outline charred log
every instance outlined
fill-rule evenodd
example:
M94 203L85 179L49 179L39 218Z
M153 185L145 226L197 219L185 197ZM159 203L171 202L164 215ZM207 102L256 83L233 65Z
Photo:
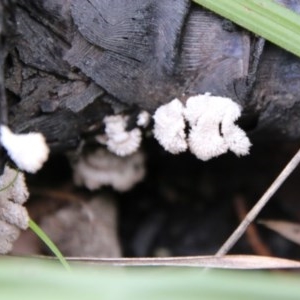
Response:
M197 6L190 5L190 1L155 0L139 1L108 1L104 0L76 1L19 0L14 10L15 24L14 33L11 37L11 47L5 65L5 81L8 98L10 126L17 132L40 131L45 135L51 148L59 151L77 147L83 137L101 132L103 117L116 111L147 110L152 113L159 105L169 102L176 97L184 102L187 96L208 92L214 95L229 97L241 104L244 110L244 120L250 120L254 131L266 135L271 131L286 139L297 139L300 135L299 123L300 59L271 44L266 46L259 62L257 72L252 75L254 48L257 38L240 28L226 26L223 19ZM300 10L298 1L282 1L296 11ZM249 76L254 76L252 83L249 91Z

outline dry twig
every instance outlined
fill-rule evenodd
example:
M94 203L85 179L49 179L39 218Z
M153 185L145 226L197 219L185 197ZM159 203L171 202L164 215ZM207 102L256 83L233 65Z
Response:
M250 224L246 231L247 240L256 254L262 256L272 256L272 252L270 250L261 239L258 232L257 227L253 222L252 224ZM235 205L238 217L240 222L244 219L247 214L246 202L244 197L239 195L234 200Z
M298 151L286 166L275 180L263 195L245 217L244 219L232 234L226 241L218 251L215 255L216 257L220 257L228 253L231 249L245 232L250 224L257 216L270 199L289 176L294 170L300 162L300 148Z

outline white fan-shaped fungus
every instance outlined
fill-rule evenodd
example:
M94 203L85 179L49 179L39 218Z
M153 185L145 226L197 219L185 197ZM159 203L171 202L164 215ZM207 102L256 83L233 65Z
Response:
M27 229L29 222L29 217L26 208L21 205L27 200L29 194L25 183L25 179L23 174L14 170L5 165L4 172L0 177L0 242L0 253L3 254L8 252L12 249L13 243L19 236L20 229Z
M236 155L241 156L249 154L249 150L251 146L251 142L250 141L246 135L246 133L234 123L240 116L241 112L240 108L236 104L236 108L232 107L231 114L225 114L222 122L222 126L221 130L225 141L228 146L229 150L230 150L236 154Z
M185 123L183 113L183 105L178 99L174 99L174 100L167 104L160 106L156 111L153 117L155 122L154 127L154 136L158 141L164 148L164 149L173 154L177 154L183 152L187 149L187 145L185 131Z
M3 146L7 151L10 157L18 167L20 169L30 173L33 173L37 172L48 158L49 153L49 149L46 143L44 136L40 133L14 134L6 125L1 125L0 130L0 141Z
M137 183L143 179L145 174L144 163L144 157L141 152L137 152L125 158L117 156L104 149L99 149L80 158L78 162L73 165L74 173L74 180L77 185L83 185L92 190L98 189L104 186L112 186L114 189L122 192L130 189Z
M239 155L244 155L248 154L251 144L244 131L235 124L234 123L241 114L241 110L238 104L233 101L229 98L212 96L207 93L204 95L199 95L194 97L190 97L187 101L184 113L186 119L190 124L191 129L189 134L188 141L191 152L195 154L200 160L206 160L220 155L230 150Z
M20 234L20 230L15 226L8 223L0 220L0 229L1 227L0 234L0 242L1 240L0 249L0 254L4 254L8 253L12 250L13 246L13 243L16 241Z
M16 203L21 204L25 203L29 196L29 194L25 181L25 177L23 173L13 169L6 165L4 169L4 173L0 177L0 199L5 199L10 200Z
M6 200L1 198L0 201L0 219L12 225L14 225L23 230L27 229L29 221L29 217L26 208L21 205Z
M185 108L177 98L169 103L158 108L153 116L155 123L153 132L155 137L166 150L174 154L184 151L189 147L190 151L200 159L204 161L220 155L230 150L239 155L244 155L248 154L251 144L245 132L234 123L241 116L241 110L240 106L229 98L212 96L208 93L192 97L187 100ZM188 138L186 138L185 131L185 122L188 122L190 127Z
M106 144L108 149L119 156L125 156L130 155L135 152L136 152L140 145L142 137L140 129L136 128L130 131L126 131L127 121L128 121L128 117L120 115L114 115L112 116L108 116L104 118L105 127L106 141L101 135L99 138L99 142Z
M189 134L188 141L190 151L198 158L204 161L211 159L212 157L216 157L226 152L227 152L228 148L223 139L218 134L218 133L211 128L209 128L209 131L205 131L201 125L204 123L200 123L192 127Z

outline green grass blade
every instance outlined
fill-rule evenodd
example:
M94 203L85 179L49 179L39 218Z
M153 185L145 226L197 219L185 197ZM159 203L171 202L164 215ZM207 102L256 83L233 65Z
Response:
M275 44L293 53L298 56L300 56L300 15L278 4L271 0L209 0L193 0L194 2L203 6L249 30L261 36Z
M69 271L71 270L70 266L62 254L56 246L42 229L31 219L29 221L29 228L44 242L57 258L64 267Z
M104 268L94 267L84 268L74 265L71 273L67 273L55 264L49 262L37 261L30 259L16 259L2 258L0 262L0 283L1 299L16 300L54 300L63 300L67 299L78 300L120 300L164 300L168 299L177 300L196 300L200 299L211 300L263 300L267 299L278 300L300 300L299 276L284 273L274 274L263 272L217 271L202 272L202 269L170 268Z

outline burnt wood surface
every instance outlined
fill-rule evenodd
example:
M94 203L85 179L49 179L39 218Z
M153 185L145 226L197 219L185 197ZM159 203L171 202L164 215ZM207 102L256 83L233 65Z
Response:
M168 102L177 97L184 101L188 95L210 92L214 95L227 96L240 103L245 111L241 123L249 130L264 137L278 138L297 139L300 135L300 59L293 55L271 44L266 44L255 75L256 80L250 91L247 85L250 70L253 63L254 47L258 38L246 31L186 0L65 0L17 0L13 9L15 23L10 25L9 47L5 62L5 84L8 101L9 124L17 132L40 131L45 135L52 150L61 151L77 148L81 139L102 131L102 120L106 115L121 112L135 112L139 110L147 110L152 113L160 105ZM300 11L299 1L280 1L296 11ZM1 49L2 57L6 53Z

